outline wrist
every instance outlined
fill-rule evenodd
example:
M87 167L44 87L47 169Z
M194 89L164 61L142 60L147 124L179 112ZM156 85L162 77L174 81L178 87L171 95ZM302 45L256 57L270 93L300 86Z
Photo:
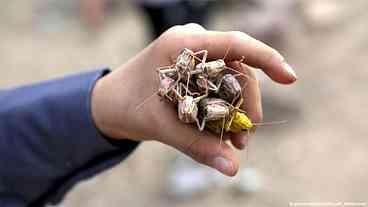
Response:
M108 120L106 116L108 112L109 107L106 102L108 102L104 96L105 96L104 83L106 76L105 76L96 81L95 85L92 91L91 100L91 108L92 118L94 122L96 127L99 131L99 132L105 136L112 138L116 138L117 136L113 131L109 124Z

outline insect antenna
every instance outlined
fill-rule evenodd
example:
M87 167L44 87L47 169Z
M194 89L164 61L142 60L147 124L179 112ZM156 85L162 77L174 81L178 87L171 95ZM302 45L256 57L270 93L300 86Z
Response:
M226 58L229 53L229 52L231 48L231 44L230 43L222 59L223 60L225 61Z
M187 146L185 151L188 152L190 152L192 146L200 140L200 138L196 138Z
M246 161L250 160L249 159L249 154L250 154L249 150L250 152L250 147L248 146L249 144L250 135L250 131L248 129L247 131L247 140L248 138L247 142L247 146L244 147L246 147L245 151L246 149L245 153L246 153L245 157L246 155Z
M288 122L287 120L284 120L280 121L272 121L268 122L256 123L251 123L255 126L270 126L284 124ZM245 129L241 131L246 131L250 132L249 131L248 129Z
M281 121L275 121L267 122L257 123L253 123L254 126L270 126L275 125L284 124L288 122L287 120L283 120Z
M195 55L193 55L194 59L200 62L203 61Z
M225 69L229 70L235 73L240 76L244 77L248 79L250 78L249 75L248 75L244 73L239 71L227 66L225 66Z
M225 116L223 119L221 131L220 138L220 144L219 142L220 145L220 149L222 144L223 139L225 124Z
M136 106L135 110L137 111L151 99L159 92L159 89L153 93L146 98L139 104ZM165 69L171 68L174 65L169 65L171 66L165 66L157 68L156 71L159 73L160 70ZM156 79L157 83L158 82L160 81Z
M283 124L287 123L287 120L283 120L281 121L275 121L259 123L253 123L254 126L269 126ZM245 151L246 155L244 156L246 156L246 160L248 161L250 152L249 153L250 147L246 147ZM247 133L248 144L249 144L250 132L250 130L249 129L245 129L241 131L246 131Z
M255 79L251 77L247 74L239 71L230 67L226 66L225 65L225 69L226 69L235 73L237 73L233 76L241 76L247 79L253 79L253 80ZM239 68L244 69L244 65L241 64L244 62L245 58L243 55L242 58L239 60L235 62L238 62L239 66Z
M150 100L156 95L158 95L156 94L160 91L158 90L156 91L143 100L141 103L136 106L135 110L137 110L137 111Z
M135 109L137 110L137 111L151 99L161 90L159 89L158 89L146 98L138 105L137 105ZM178 73L178 80L176 80L174 84L167 89L166 93L170 91L176 86L177 86L177 85L181 78L180 73ZM167 98L169 98L168 96Z

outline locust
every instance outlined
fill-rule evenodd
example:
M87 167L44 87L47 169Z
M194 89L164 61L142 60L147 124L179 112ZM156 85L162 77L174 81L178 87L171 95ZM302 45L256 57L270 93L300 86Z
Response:
M241 97L235 106L234 106L222 99L216 98L207 98L202 100L199 104L202 122L201 120L201 126L200 130L204 129L207 121L207 128L214 132L218 133L221 128L217 127L219 124L223 123L225 132L231 131L234 132L239 132L242 130L247 130L252 129L253 125L250 119L245 115L245 111L239 108L243 102L243 100ZM237 123L233 124L234 118ZM234 131L240 129L240 131Z
M156 93L161 97L163 97L176 104L178 101L175 97L175 93L176 88L180 85L180 81L185 78L186 80L186 88L188 89L190 77L194 74L199 73L195 69L196 61L199 61L204 64L207 58L208 50L202 50L194 53L191 49L184 48L180 53L176 59L175 64L156 68L156 72L158 73L159 81L159 87L158 91L146 98L139 104L137 105L136 110L140 108L153 97ZM202 55L202 59L199 58L198 55ZM185 92L188 93L188 90Z
M203 110L202 127L207 120L207 128L216 133L223 133L221 131L238 133L242 131L246 131L252 129L254 125L251 120L246 114L246 112L240 108L243 102L243 98L240 98L234 107L230 104L224 100L220 99L209 99L205 100L200 103L201 111ZM214 111L215 108L218 111ZM216 114L216 116L213 115Z
M174 98L175 93L174 92L176 84L175 78L173 74L171 73L167 73L159 71L159 86L158 95L161 97L167 98L169 100L173 102L174 102L175 99Z
M208 50L201 50L197 52L193 52L191 49L184 48L177 57L175 64L167 66L160 67L156 69L159 79L159 88L157 92L158 96L164 97L174 103L177 103L173 96L173 90L181 83L179 82L185 83L187 89L189 88L190 80L194 74L195 78L194 84L199 91L208 95L208 92L219 93L221 84L223 83L223 88L229 91L221 92L219 97L223 97L227 100L231 99L235 100L240 93L239 91L238 82L235 78L229 77L231 74L222 77L222 74L225 69L238 73L234 77L239 75L247 77L248 76L226 66L225 61L226 53L223 59L219 59L214 61L206 62L208 54ZM136 107L137 110L149 100L154 95L152 94ZM202 54L202 58L197 57ZM196 61L200 62L196 66ZM227 97L230 93L231 97ZM241 61L243 61L243 57Z
M206 126L209 130L215 133L221 134L224 132L241 133L239 132L245 131L249 133L254 127L259 126L265 126L283 124L288 122L286 120L278 121L265 122L259 123L252 122L252 120L247 116L245 111L239 108L243 102L243 98L240 98L236 105L228 105L228 103L224 103L221 99L217 101L210 101L206 103L203 107L207 108L211 107L215 107L227 105L228 107L227 109L223 109L223 111L228 111L228 113L223 113L227 115L225 115L223 120L218 120L220 119L215 120L207 119L209 121Z
M221 98L233 104L240 96L243 89L245 85L241 87L237 77L241 76L247 79L251 77L245 74L231 68L227 66L224 60L227 54L225 54L224 58L204 63L200 63L196 65L196 71L203 71L196 75L196 79L195 81L199 90L205 93L215 93ZM243 57L237 62L241 65L245 58ZM225 73L226 69L227 70L232 72L236 74Z
M197 52L193 52L192 50L185 48L184 48L178 56L176 60L175 64L168 66L161 67L157 69L160 78L160 82L162 82L162 78L165 77L164 75L174 76L176 80L175 81L175 82L171 87L167 89L167 93L168 92L174 87L182 80L186 80L186 86L188 89L190 79L193 75L201 72L202 71L195 70L196 62L196 60L199 61L204 64L207 58L208 51L206 50L202 50ZM202 55L202 59L198 58L198 55ZM166 95L164 94L160 94L164 96Z
M207 130L217 133L221 133L220 139L220 143L224 133L229 132L238 133L242 131L248 131L259 125L273 124L277 123L253 123L244 110L239 108L244 102L243 91L248 81L245 81L242 87L238 79L240 77L250 78L248 75L231 68L226 65L225 58L229 50L227 51L222 59L207 61L208 50L201 50L197 52L184 48L178 55L174 64L168 66L160 67L156 69L159 79L159 90L154 93L176 105L177 109L178 118L181 122L191 124L196 124L199 131ZM238 62L241 68L244 60L243 56ZM138 109L145 101L137 107Z
M207 128L211 131L216 133L220 133L220 145L221 145L223 137L224 132L233 131L239 132L245 130L250 130L253 126L251 120L246 116L244 111L239 108L243 101L241 97L235 107L222 99L216 98L210 98L204 97L199 103L199 107L200 113L202 120L198 130L203 131L203 130L207 121ZM191 146L199 140L199 138L197 138L188 145L187 150L190 150Z
M199 129L200 125L198 117L198 107L197 103L201 101L203 99L207 97L207 95L206 94L201 96L194 97L195 93L190 92L189 90L185 88L188 93L190 93L190 95L186 95L182 96L181 93L182 93L181 89L185 86L178 88L180 89L175 91L178 99L178 114L179 120L185 123L196 123Z

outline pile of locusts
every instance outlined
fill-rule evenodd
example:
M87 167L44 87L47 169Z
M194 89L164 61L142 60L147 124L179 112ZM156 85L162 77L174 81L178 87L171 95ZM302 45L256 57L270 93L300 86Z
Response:
M238 78L243 77L248 78L248 76L226 66L224 59L220 59L212 61L206 62L208 51L205 50L194 52L188 49L183 49L177 58L175 64L168 66L157 68L160 83L158 95L177 105L178 115L181 122L188 123L195 123L200 131L207 129L216 133L221 133L221 139L224 132L237 132L250 130L254 125L250 119L246 116L246 112L240 109L244 99L242 91L244 87L240 85Z

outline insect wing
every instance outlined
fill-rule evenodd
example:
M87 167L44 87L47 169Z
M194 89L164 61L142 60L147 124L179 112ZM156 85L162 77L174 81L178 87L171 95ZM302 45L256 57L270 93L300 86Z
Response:
M177 58L176 63L176 67L182 72L188 70L193 70L193 69L195 66L195 60L193 56L193 52L192 51L188 49L184 49Z
M231 103L241 94L241 89L242 91L239 81L231 74L227 74L223 76L222 84L220 85L220 89L218 94L220 98L221 98Z
M178 113L179 119L185 123L191 123L195 122L198 114L198 109L197 105L194 101L193 97L189 96L185 96L184 100L180 101L179 100L178 109Z
M203 118L210 121L219 120L221 120L229 114L229 109L225 101L220 99L214 98L208 98L204 99L199 103Z

